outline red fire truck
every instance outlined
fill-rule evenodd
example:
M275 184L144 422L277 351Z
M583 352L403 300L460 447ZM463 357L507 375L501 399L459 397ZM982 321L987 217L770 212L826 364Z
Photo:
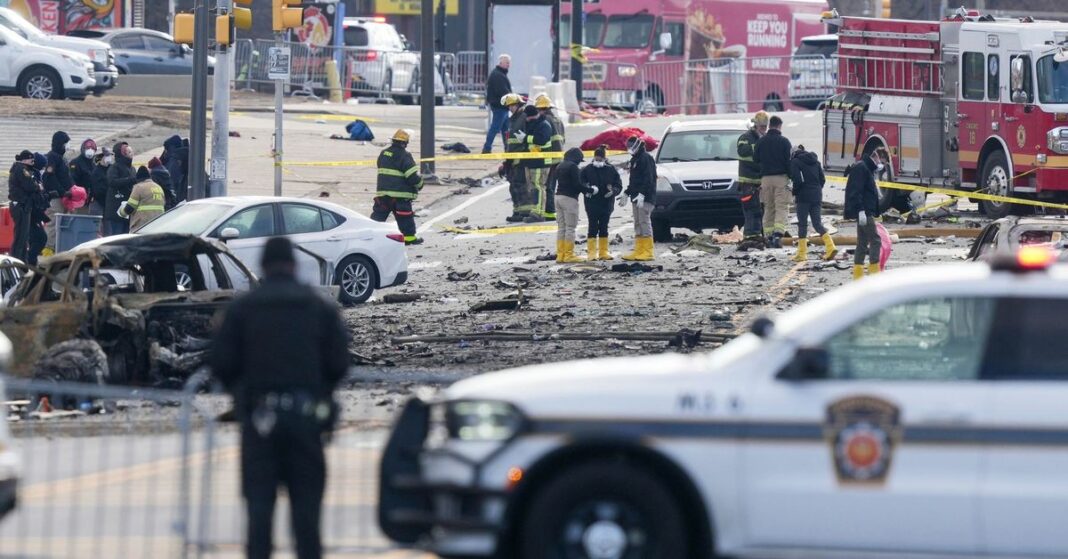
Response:
M584 67L584 100L594 105L625 108L647 113L682 107L699 108L699 112L746 112L763 108L779 111L788 105L787 87L790 77L790 58L802 37L825 32L819 16L827 7L826 0L585 0L583 46L594 49ZM561 5L561 75L569 77L571 2L564 0Z
M877 150L889 159L885 178L904 183L974 190L998 195L1068 201L1068 24L1023 18L1000 19L961 9L952 17L938 22L836 17L827 22L839 26L838 92L824 110L824 159L827 170L842 170L860 156ZM1022 208L1007 203L982 201L986 214L1001 217Z

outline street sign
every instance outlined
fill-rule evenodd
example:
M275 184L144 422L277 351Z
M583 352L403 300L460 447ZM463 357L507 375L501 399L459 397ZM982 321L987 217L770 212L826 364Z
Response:
M386 15L420 15L422 12L421 0L376 0L374 6L374 13ZM458 15L460 2L457 0L446 0L446 15ZM439 0L434 0L434 10L437 14L439 7Z
M289 47L268 47L268 79L273 80L290 80L291 52Z

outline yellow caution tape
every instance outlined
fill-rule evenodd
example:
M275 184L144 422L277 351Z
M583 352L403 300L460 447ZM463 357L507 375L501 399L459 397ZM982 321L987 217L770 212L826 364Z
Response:
M356 120L361 120L367 123L374 123L379 122L379 119L370 117L359 116L339 114L332 114L328 113L320 114L314 114L302 113L295 117L299 120L306 120L315 121L319 120L330 121L341 121L350 122Z
M557 230L557 225L554 224L550 225L539 225L519 226L479 229L466 229L450 226L439 226L439 228L447 232L462 234L501 234L524 233L533 233L553 231Z
M1068 204L1061 204L1028 199L994 195L976 191L968 191L912 185L902 183L882 181L877 181L877 185L882 188L886 188L911 191L918 191L933 194L940 194L957 198L967 198L975 200L983 200L1002 203L1007 203L1047 208L1068 210ZM827 177L828 182L844 183L848 180L844 177Z
M511 159L512 160L543 159L562 158L566 152L558 151L556 152L540 152L536 153L526 152L478 154L469 154L449 156L441 156L416 159L420 162L431 162L477 160L494 160L499 161ZM284 162L280 165L286 167L339 167L372 166L377 164L377 158L367 160L333 161L291 162ZM605 155L610 156L625 154L627 151L615 150L608 150ZM593 157L593 151L583 151L584 156Z

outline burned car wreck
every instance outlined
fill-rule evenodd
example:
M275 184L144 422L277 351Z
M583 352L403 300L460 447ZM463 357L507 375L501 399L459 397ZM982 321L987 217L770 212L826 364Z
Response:
M189 235L159 234L135 236L131 235L103 238L43 261L39 269L30 271L11 296L7 308L0 309L0 330L9 337L14 348L11 372L14 376L111 384L168 385L182 382L206 362L211 334L225 304L236 296L235 286L256 286L256 276L221 243Z

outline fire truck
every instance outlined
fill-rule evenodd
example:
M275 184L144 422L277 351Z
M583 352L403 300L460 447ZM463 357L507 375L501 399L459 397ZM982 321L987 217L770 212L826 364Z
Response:
M962 9L942 21L911 21L830 16L825 22L838 26L839 46L838 94L824 108L824 162L828 171L843 171L860 156L877 151L888 161L882 179L918 185L970 190L1005 196L1068 202L1068 24L1060 22L997 18ZM1023 211L1026 207L1009 203L981 201L982 208L989 216L998 217Z
M649 113L685 106L702 109L696 112L722 113L748 112L760 109L779 110L790 107L787 92L792 54L803 37L825 32L819 18L827 8L826 0L584 0L583 14L584 28L582 45L592 49L584 66L584 100L594 105L624 108ZM561 76L569 76L571 1L561 3Z

